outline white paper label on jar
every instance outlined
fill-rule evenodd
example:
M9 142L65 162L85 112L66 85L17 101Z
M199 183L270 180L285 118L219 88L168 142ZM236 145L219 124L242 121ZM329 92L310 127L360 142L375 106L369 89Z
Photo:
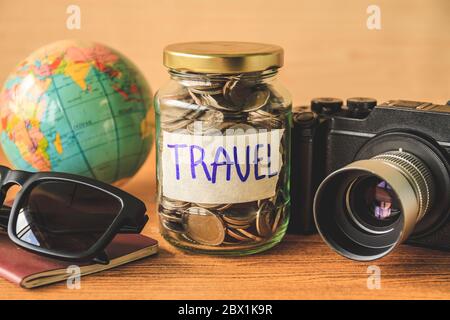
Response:
M161 157L162 193L165 197L177 200L198 203L218 204L247 202L271 197L275 195L277 182L282 164L282 147L280 147L284 129L260 130L253 129L244 131L240 129L228 131L225 135L195 135L162 131L162 153Z

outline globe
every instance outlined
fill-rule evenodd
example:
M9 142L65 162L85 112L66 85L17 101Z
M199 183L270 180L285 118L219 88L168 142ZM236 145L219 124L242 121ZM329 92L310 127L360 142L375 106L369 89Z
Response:
M72 40L66 40L50 44L36 51L17 65L14 71L8 77L0 93L1 145L6 156L15 168L30 171L55 171L73 173L97 179L109 183L121 184L136 173L146 159L152 146L154 122L150 89L142 75L133 63L120 53L102 44Z

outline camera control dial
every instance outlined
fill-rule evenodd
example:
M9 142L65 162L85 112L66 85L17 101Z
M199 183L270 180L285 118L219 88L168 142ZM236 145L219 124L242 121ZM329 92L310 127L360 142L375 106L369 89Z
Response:
M331 114L340 111L343 105L343 101L341 99L329 97L321 97L319 98L315 98L311 100L311 110L319 114Z

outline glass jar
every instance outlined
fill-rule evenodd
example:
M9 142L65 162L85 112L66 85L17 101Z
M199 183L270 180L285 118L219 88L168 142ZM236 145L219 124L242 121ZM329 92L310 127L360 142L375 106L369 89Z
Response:
M158 193L157 205L161 232L164 238L177 247L197 252L224 255L241 255L255 253L268 249L280 242L286 231L289 218L289 189L291 106L291 98L288 92L277 80L278 69L283 63L283 51L281 47L263 44L234 42L196 42L170 45L164 49L164 65L169 69L170 81L158 91L154 99L157 124L157 171Z

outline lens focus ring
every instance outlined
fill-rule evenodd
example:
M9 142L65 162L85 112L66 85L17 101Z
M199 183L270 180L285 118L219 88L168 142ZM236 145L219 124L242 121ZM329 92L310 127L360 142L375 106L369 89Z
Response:
M418 221L428 212L434 193L434 186L431 173L427 166L417 157L409 153L401 151L391 151L374 157L371 159L377 159L391 164L402 171L408 180L412 185L417 195L419 202L419 210Z

